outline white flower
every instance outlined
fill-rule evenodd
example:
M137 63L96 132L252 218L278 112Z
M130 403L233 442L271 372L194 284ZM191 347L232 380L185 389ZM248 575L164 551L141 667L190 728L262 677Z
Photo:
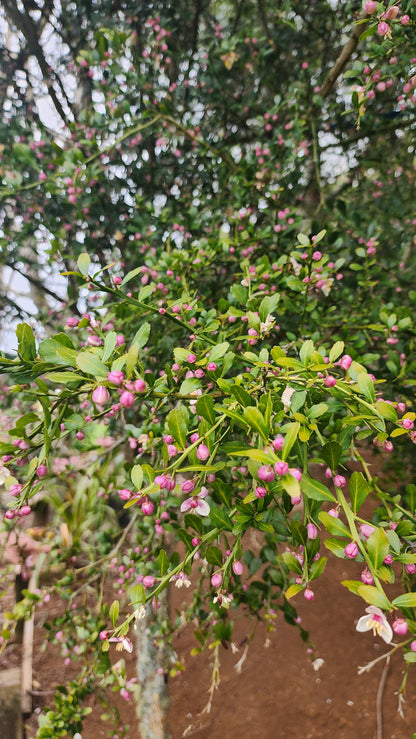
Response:
M292 396L295 391L294 388L289 387L288 385L282 394L281 399L283 403L285 411L289 410Z
M386 616L380 608L374 606L370 606L365 609L368 615L360 617L355 629L360 632L364 632L369 630L373 630L373 634L381 636L387 644L391 643L393 636L393 632L391 627L387 620Z
M183 586L187 587L186 588L190 587L191 583L191 582L187 577L185 572L181 571L181 572L177 574L172 576L170 579L171 582L175 580L175 587L180 588Z
M266 333L271 329L275 322L275 318L272 314L268 314L266 318L265 322L261 322L260 327L261 334L262 333Z
M209 515L210 507L208 503L203 499L208 495L208 491L204 486L199 493L187 499L182 503L180 508L181 512L185 512L190 511L198 514L202 516L206 516Z
M319 670L324 664L324 660L321 658L316 658L312 663L312 664L314 671L319 671Z

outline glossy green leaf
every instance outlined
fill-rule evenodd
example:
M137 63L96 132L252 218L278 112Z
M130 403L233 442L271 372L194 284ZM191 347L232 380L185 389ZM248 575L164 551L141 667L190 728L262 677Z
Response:
M391 606L390 602L387 598L384 593L378 590L375 586L367 585L362 584L358 589L358 593L357 594L361 597L368 603L384 610L389 610Z
M395 598L392 602L395 608L416 608L416 593L412 592L413 593L406 593Z
M326 486L317 480L310 478L303 474L301 482L301 489L304 494L309 498L316 500L335 502L337 502L333 495Z
M356 471L351 474L349 489L350 487L350 497L352 510L356 515L370 491L370 487L361 472Z
M89 254L84 252L85 253L81 253L77 260L77 264L79 271L80 272L82 276L86 277L88 274L91 261Z
M336 441L330 441L325 444L321 451L321 455L324 460L332 471L335 471L339 463L342 456L342 446Z
M229 516L223 509L211 507L209 516L212 524L215 528L229 530L227 531L232 531L233 525L231 518Z
M35 339L32 328L26 323L19 323L16 328L16 334L18 341L18 355L26 362L33 361L36 357L37 352Z
M78 354L76 358L76 364L81 371L94 376L96 378L102 378L106 377L108 373L108 369L106 366L95 353L89 351L85 351Z
M367 540L367 550L374 567L377 570L383 563L385 558L389 552L390 546L389 541L383 528L376 528Z
M215 423L216 417L214 406L214 402L210 395L203 395L198 398L196 405L196 410L198 414L212 425Z

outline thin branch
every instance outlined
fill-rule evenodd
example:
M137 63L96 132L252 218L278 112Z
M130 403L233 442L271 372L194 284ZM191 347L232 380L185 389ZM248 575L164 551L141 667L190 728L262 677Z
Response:
M356 24L352 34L345 45L323 83L319 95L324 99L328 96L334 86L336 81L343 71L355 50L359 42L359 38L368 25L369 21ZM359 20L366 17L365 13Z
M383 719L382 706L384 689L390 665L390 655L388 655L383 669L377 693L377 739L383 739Z

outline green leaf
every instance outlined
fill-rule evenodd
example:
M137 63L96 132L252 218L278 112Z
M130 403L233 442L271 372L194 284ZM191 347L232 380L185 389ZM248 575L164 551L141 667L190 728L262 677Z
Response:
M231 442L222 448L230 456L237 456L246 457L262 464L270 465L277 461L277 457L261 450L250 447L245 447L239 444L239 442Z
M77 260L77 264L79 271L80 272L82 276L86 277L88 274L91 261L90 257L88 253L81 253Z
M337 341L332 347L329 353L329 360L331 363L337 360L344 350L344 342L342 341Z
M303 574L303 570L302 566L297 558L291 553L285 550L280 556L287 568L291 571L301 575Z
M39 354L46 362L60 365L76 367L77 363L76 361L78 354L76 350L70 347L57 338L59 335L52 337L41 342L39 346Z
M324 542L325 547L331 551L335 556L341 559L345 559L345 550L344 552L345 547L339 539L327 538Z
M392 602L393 606L400 609L407 608L416 608L416 593L412 592L413 593L407 593L399 596L395 598Z
M380 591L375 587L370 585L366 585L362 584L358 589L358 595L363 598L366 602L370 604L380 608L383 610L389 610L391 607L390 601L387 598L384 593Z
M390 544L385 531L381 528L377 528L370 536L367 541L367 550L376 571L383 563L385 558L389 552Z
M116 346L117 336L116 332L112 331L106 335L104 344L102 357L102 361L105 362L110 358Z
M294 414L304 405L307 395L306 389L302 391L297 391L292 395L290 403L290 408Z
M350 532L346 525L338 518L332 516L326 512L322 511L319 514L319 519L323 524L328 532L333 536L346 537L349 539L351 538Z
M208 563L217 566L221 567L223 563L223 557L222 553L220 549L214 546L209 546L206 550L205 557Z
M336 502L336 500L332 493L328 490L329 489L317 480L310 478L303 474L301 482L301 489L304 494L309 498L315 500L330 501L331 503Z
M171 410L167 418L168 427L171 434L179 445L181 449L184 449L186 445L187 425L187 417L182 407Z
M328 405L325 403L314 404L307 412L307 415L310 420L312 420L321 416L328 410Z
M368 374L364 372L360 372L357 377L357 383L359 388L361 392L369 403L374 403L375 399L375 393L374 384L372 380Z
M301 496L301 489L299 481L292 475L289 473L281 477L281 483L283 488L286 492L291 498L297 498Z
M349 489L350 487L350 497L352 509L354 514L356 515L370 491L370 487L361 472L356 471L351 474Z
M311 245L310 242L309 238L304 234L303 233L299 233L297 236L299 244L303 245L302 246L306 247Z
M312 581L320 577L325 569L327 561L327 557L323 556L318 559L318 560L313 562L310 568L309 575L309 579Z
M303 343L300 349L299 354L301 361L305 367L309 362L311 355L314 350L314 345L313 341L309 339Z
M300 584L294 584L290 585L285 594L285 598L288 600L293 597L298 593L303 590L303 586Z
M156 560L157 565L160 571L161 576L163 577L167 570L169 565L169 560L166 553L163 549L161 549Z
M116 625L119 614L119 602L118 600L114 600L110 608L109 612L109 616L114 628Z
M102 378L106 377L108 373L108 369L95 353L89 351L85 351L78 354L76 358L76 364L81 371L94 376L96 378Z
M255 432L259 434L263 439L267 443L270 431L270 427L267 425L263 416L257 407L245 407L243 415L244 419Z
M146 599L146 595L144 587L142 584L135 584L129 591L130 603L135 611L141 604L144 604Z
M196 410L198 414L212 425L215 423L216 417L214 409L214 402L211 396L207 395L203 395L198 398L196 405Z
M142 274L142 265L140 265L140 266L128 272L123 279L121 283L121 286L123 286L129 282L135 277L140 274ZM140 297L140 300L144 299Z
M209 516L213 526L220 529L225 529L232 532L233 526L232 521L228 514L220 508L215 508L211 507Z
M390 404L380 399L375 402L375 407L378 412L384 419L393 421L397 421L397 414L394 408Z
M145 346L149 338L150 332L150 325L148 322L144 322L136 333L130 346L136 346L140 349Z
M33 331L27 323L19 323L16 328L16 334L18 341L18 354L24 361L29 362L36 358L36 343Z
M136 490L138 490L142 487L144 474L141 465L137 464L132 467L130 475L133 484Z
M241 386L234 384L231 388L231 392L237 400L243 407L252 406L256 404L255 399L245 390Z
M283 430L285 434L284 439L282 450L282 460L286 461L295 442L297 438L299 432L300 426L300 422L294 422L285 425Z
M325 444L321 452L322 457L332 471L334 471L338 465L342 455L342 446L338 442L334 441L330 441Z
M357 595L359 594L359 588L363 585L362 581L346 580L341 582L341 584L347 588L351 592Z
M67 371L63 371L61 372L58 371L54 372L49 372L44 375L45 379L55 383L66 384L72 382L83 382L84 378L79 374L75 372Z
M230 345L227 341L218 344L211 349L209 353L209 362L215 362L223 358L227 351Z

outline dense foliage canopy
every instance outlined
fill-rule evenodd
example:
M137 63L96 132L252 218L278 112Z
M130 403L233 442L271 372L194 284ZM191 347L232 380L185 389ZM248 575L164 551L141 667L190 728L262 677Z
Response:
M171 583L193 585L192 605L184 611L186 621L197 618L199 647L232 641L233 615L241 604L258 620L279 609L296 625L296 597L314 598L313 583L325 569L324 551L363 563L362 579L343 583L371 607L359 630L374 628L389 644L393 636L386 614L394 612L394 632L406 635L402 645L408 665L416 659L415 529L416 487L411 483L414 433L414 225L416 61L416 11L412 0L399 3L284 0L122 2L106 0L69 2L3 0L1 66L1 197L0 256L4 277L0 292L5 321L17 322L15 351L6 345L0 363L4 376L1 476L7 492L6 530L18 528L43 500L54 512L51 559L65 565L65 574L51 586L71 602L81 583L93 592L121 565L113 606L69 610L50 627L50 639L64 628L86 662L81 677L40 723L39 738L81 730L83 698L100 677L125 688L119 673L111 678L110 644L132 648L128 630ZM365 462L365 444L394 455L397 438L399 490L382 489ZM28 593L2 631L9 638L16 618L41 603L45 593ZM33 305L27 307L6 283L11 274L27 281ZM156 639L169 640L177 624L162 616L151 626ZM247 531L262 534L261 552L251 551ZM170 653L162 667L166 675L180 669ZM390 585L400 581L402 594L393 598ZM359 460L362 469L349 473L350 460Z

